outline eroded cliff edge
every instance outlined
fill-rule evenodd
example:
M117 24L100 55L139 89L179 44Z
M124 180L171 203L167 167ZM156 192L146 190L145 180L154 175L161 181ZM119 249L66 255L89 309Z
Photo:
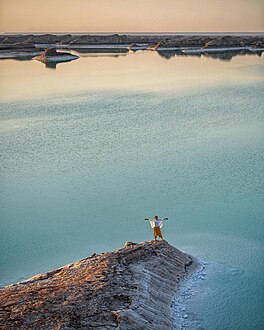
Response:
M150 241L139 243L126 243L124 247L115 251L89 257L47 273L41 274L19 283L0 289L0 311L1 315L0 328L5 329L101 329L119 329L123 330L144 329L173 329L171 318L171 303L174 298L179 282L195 265L196 261L189 255L180 251L165 241Z

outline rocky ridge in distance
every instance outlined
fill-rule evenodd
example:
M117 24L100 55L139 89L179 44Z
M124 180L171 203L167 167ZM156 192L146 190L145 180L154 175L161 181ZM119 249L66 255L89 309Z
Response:
M109 44L124 45L128 45L132 43L139 43L155 44L160 42L160 47L170 48L173 47L203 47L207 48L214 47L241 47L264 48L264 34L251 34L231 35L227 34L219 35L206 34L198 35L187 35L181 34L163 35L157 34L159 35L145 35L142 32L142 35L124 34L100 35L79 34L81 35L71 34L60 35L52 34L35 35L33 34L20 34L8 35L4 34L0 35L0 49L20 48L31 47L37 47L42 44L61 45L68 45L69 47L75 45L104 45Z

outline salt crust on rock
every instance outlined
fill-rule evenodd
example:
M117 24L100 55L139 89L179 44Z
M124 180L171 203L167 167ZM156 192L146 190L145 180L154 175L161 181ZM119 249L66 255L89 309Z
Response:
M124 247L113 252L104 253L99 255L95 254L89 257L68 265L46 273L37 275L25 281L0 289L0 311L1 315L0 328L5 329L90 329L118 329L123 330L174 329L171 318L171 303L175 296L175 292L181 278L188 274L188 270L192 268L195 263L193 258L189 255L180 251L165 241L137 243L127 242Z

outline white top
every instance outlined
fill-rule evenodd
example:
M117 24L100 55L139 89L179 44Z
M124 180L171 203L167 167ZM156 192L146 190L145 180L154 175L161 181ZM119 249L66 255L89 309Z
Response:
M149 221L152 228L156 227L160 227L160 229L163 225L163 219L153 219L149 220Z

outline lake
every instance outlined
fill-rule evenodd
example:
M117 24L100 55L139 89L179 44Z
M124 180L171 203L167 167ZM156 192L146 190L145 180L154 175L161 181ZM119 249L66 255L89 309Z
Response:
M215 330L220 329L259 330L263 326L264 216L263 182L264 146L263 76L264 70L263 56L238 55L230 59L188 56L161 56L155 51L118 54L97 54L82 53L77 61L57 64L56 70L47 68L38 61L0 60L1 84L1 259L1 285L7 285L77 260L92 254L120 248L126 241L151 240L152 234L149 225L142 219L156 215L170 218L163 228L164 238L173 245L198 257L205 262L204 279L197 280L184 301L184 313L188 316L183 322L182 328Z

